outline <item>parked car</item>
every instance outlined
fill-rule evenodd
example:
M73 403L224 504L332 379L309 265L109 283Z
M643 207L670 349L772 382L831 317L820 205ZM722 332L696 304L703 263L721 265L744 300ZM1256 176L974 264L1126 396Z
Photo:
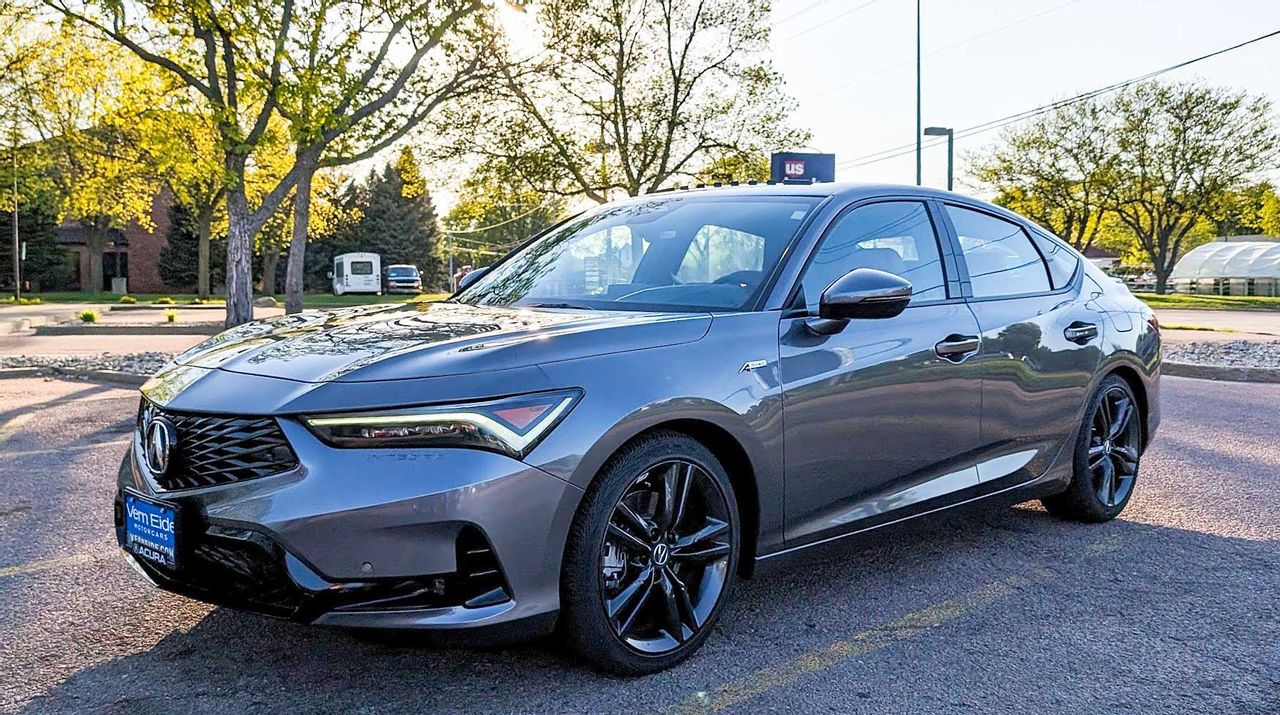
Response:
M279 317L231 329L182 354L144 386L136 434L120 469L114 524L129 561L160 587L203 600L316 624L357 628L433 630L511 638L552 631L595 668L628 675L674 666L700 647L730 601L736 580L799 551L965 504L1041 500L1053 515L1090 523L1116 518L1135 491L1140 460L1159 423L1160 338L1153 312L1060 240L1015 214L956 194L914 187L818 184L666 192L609 204L568 219L467 280L449 301L428 305L368 306Z
M391 293L405 293L418 294L422 292L421 274L416 266L404 264L394 264L387 267L386 292Z
M379 254L364 252L354 252L335 256L333 269L330 276L332 283L332 290L335 295L342 295L350 293L382 294L382 281L381 260Z

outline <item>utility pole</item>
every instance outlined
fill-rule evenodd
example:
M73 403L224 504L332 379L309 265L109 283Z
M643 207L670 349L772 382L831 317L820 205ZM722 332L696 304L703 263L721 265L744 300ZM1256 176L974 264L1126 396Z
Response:
M915 185L922 185L924 181L924 176L920 159L920 154L924 149L923 143L924 139L924 125L920 108L920 0L915 0Z
M14 288L15 304L21 300L21 258L18 222L19 215L18 202L17 156L18 146L18 134L15 121L12 145L12 199L13 203L12 222L12 237Z
M453 239L453 234L449 232L447 245L449 278L451 287L451 293L457 291L457 286L455 278Z

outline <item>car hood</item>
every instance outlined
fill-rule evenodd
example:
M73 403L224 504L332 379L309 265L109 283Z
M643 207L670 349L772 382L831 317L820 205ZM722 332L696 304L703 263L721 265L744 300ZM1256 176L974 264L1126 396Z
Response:
M690 342L704 337L712 321L709 313L687 314L479 307L456 303L411 303L308 312L253 322L220 333L175 358L176 364L304 382L363 382L446 376L522 367L548 362Z

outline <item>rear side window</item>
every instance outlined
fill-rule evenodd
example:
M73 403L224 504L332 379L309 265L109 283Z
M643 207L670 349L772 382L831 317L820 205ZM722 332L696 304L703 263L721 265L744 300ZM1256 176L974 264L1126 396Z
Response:
M945 281L935 230L925 204L914 201L890 201L858 207L839 218L824 237L802 280L803 296L810 311L817 307L822 292L834 281L850 271L859 268L873 268L898 275L910 281L913 288L911 303L946 300Z
M373 263L369 261L353 261L351 264L351 275L373 275Z
M1017 224L984 213L948 204L946 209L956 231L968 270L973 294L976 298L1004 297L1047 292L1051 287L1046 265L1025 231Z
M1031 236L1046 261L1053 289L1057 290L1066 286L1072 280L1079 265L1079 260L1074 252L1062 243L1036 231L1032 231Z

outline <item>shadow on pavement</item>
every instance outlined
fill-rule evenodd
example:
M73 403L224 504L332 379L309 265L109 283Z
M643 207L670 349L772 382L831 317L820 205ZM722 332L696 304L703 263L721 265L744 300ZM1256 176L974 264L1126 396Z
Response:
M932 711L959 702L986 709L1016 702L1020 711L1096 712L1179 692L1208 694L1196 707L1264 708L1275 703L1280 659L1274 645L1280 634L1280 550L1274 542L1245 540L1123 521L1092 527L1057 521L1038 509L1023 507L979 512L880 531L871 541L804 555L743 584L702 654L673 671L633 680L604 679L542 644L478 650L380 643L345 632L312 628L217 608L188 631L173 631L148 650L81 670L26 706L25 712L106 710L223 711L365 710L378 712L543 711L631 712L665 707L735 679L763 677L775 665L999 579L1046 568L1050 578L955 620L858 658L859 664L778 688L789 697L817 697L831 690L830 708L851 708L840 688L857 690L859 708ZM918 701L895 699L885 680L905 669L918 674ZM963 694L932 703L931 693L944 693L949 678L963 683ZM130 608L129 594L120 594L121 603L96 603L94 609ZM141 608L163 608L163 599L143 602ZM982 656L982 669L973 669L975 653Z

